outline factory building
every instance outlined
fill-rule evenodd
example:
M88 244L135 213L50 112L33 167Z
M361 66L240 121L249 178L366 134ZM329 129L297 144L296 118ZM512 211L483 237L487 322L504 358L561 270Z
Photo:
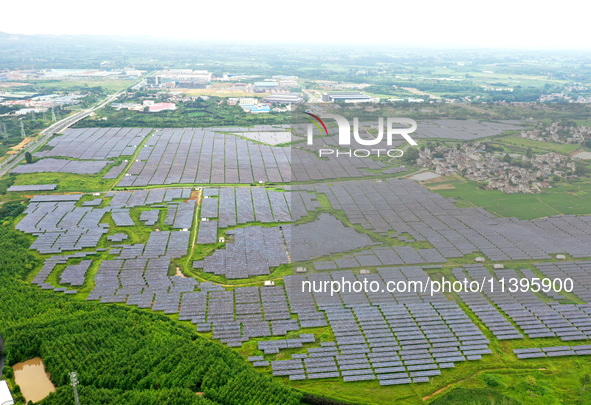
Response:
M273 95L269 95L263 98L263 103L278 104L298 104L304 102L303 98L299 95L295 94L275 94Z
M348 103L369 102L376 102L376 99L362 93L358 92L332 92L328 93L323 93L322 97L322 101L327 102L344 102Z

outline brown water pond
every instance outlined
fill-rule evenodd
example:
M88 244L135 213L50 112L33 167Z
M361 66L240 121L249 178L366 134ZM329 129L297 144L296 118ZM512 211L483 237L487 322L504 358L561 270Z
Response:
M38 402L56 390L49 378L49 373L45 373L45 368L42 359L37 357L27 361L16 364L13 368L14 369L15 381L20 387L23 395L27 401Z

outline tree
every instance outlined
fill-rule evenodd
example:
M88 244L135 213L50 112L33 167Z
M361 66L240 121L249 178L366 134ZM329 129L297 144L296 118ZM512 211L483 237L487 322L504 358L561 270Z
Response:
M531 147L529 147L526 152L525 156L531 159L533 157L533 153Z
M506 153L502 160L504 162L508 164L511 164L512 160L512 159L508 153Z
M575 173L578 177L582 177L586 175L586 169L585 167L581 165L577 165L575 169Z
M33 159L32 160L32 156L31 153L27 151L25 154L25 159L27 164L31 164Z
M410 147L406 149L402 158L405 162L412 163L416 162L417 158L419 157L419 153L417 148Z

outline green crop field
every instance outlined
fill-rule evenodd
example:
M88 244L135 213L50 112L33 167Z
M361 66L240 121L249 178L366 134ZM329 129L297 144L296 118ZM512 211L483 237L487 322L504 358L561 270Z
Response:
M506 217L514 217L525 220L563 214L576 214L583 215L588 214L591 195L591 182L588 178L564 184L560 183L538 194L506 194L500 191L479 189L478 183L460 180L454 180L448 183L455 185L455 189L432 190L446 197L457 199L456 205L462 207L479 206L499 216Z
M113 93L123 90L133 85L138 80L134 79L132 80L114 79L90 79L86 80L60 80L38 81L30 83L37 87L47 89L53 89L57 91L63 91L71 89L89 87L101 87L108 92Z
M535 149L545 151L549 151L556 152L564 154L569 154L581 148L581 145L569 144L561 144L550 142L544 142L521 138L516 136L513 136L500 139L499 142L522 147Z

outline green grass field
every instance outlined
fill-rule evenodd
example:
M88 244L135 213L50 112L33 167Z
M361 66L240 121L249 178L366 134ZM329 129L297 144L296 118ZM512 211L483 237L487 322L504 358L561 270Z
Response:
M521 138L514 136L504 138L500 139L499 138L499 142L522 147L526 148L530 148L539 150L546 151L556 152L564 154L569 154L582 147L580 145L570 144L561 144L550 142L544 142Z
M582 215L591 214L591 207L589 203L591 196L591 182L588 178L568 183L561 183L538 194L506 194L500 191L479 189L478 183L460 180L455 180L448 182L454 185L456 189L433 190L445 197L451 197L457 200L456 205L460 207L474 207L479 206L498 216L507 217L514 217L526 220L562 214L577 214Z
M136 79L131 80L115 79L90 79L86 80L60 80L36 81L31 83L36 86L51 89L55 89L59 91L63 91L79 87L95 87L100 86L108 92L113 93L120 91L129 87L137 81Z

